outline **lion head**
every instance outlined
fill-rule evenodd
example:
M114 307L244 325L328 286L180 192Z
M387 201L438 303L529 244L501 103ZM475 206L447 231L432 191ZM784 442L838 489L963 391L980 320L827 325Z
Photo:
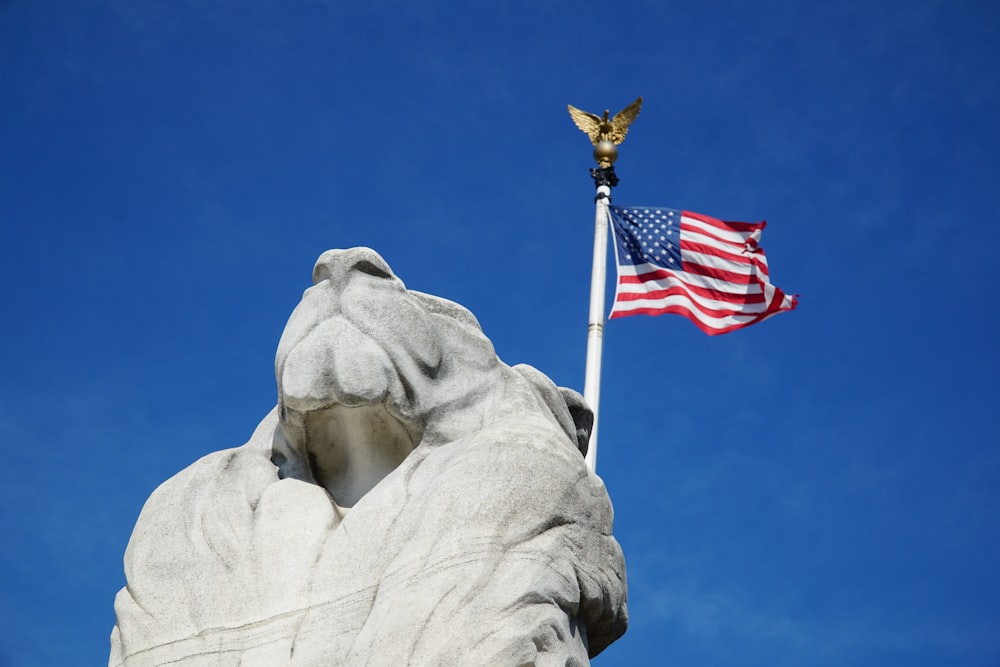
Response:
M529 366L508 367L501 362L473 314L456 303L407 289L382 257L368 247L323 252L313 270L313 281L289 319L278 345L275 364L281 425L275 460L283 475L320 483L340 507L350 507L417 448L446 444L505 416L525 402L541 403L572 445L585 453L593 418L578 392L556 387L546 376ZM509 400L497 401L499 393Z

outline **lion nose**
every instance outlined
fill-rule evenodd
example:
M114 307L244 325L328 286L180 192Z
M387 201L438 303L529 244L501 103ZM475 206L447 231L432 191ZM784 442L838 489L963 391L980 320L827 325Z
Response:
M344 284L351 272L360 272L378 278L393 279L395 277L387 262L376 252L369 248L360 247L343 250L339 249L326 251L318 259L313 271L313 284L328 280L334 284Z

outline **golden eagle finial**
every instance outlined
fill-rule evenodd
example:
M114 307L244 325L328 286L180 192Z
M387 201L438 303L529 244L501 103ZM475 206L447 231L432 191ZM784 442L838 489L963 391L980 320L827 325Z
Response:
M603 140L607 140L617 145L624 141L629 127L639 113L643 98L640 96L632 103L609 120L609 110L605 110L602 117L586 112L571 105L567 106L572 119L579 129L588 135L594 145Z
M612 146L623 143L629 127L639 113L643 99L641 96L628 106L609 119L609 110L604 111L603 117L584 111L568 104L569 114L578 128L588 135L592 143L596 146L602 142L609 142L613 145L602 151L595 149L595 157L603 168L609 166L617 155L617 150Z

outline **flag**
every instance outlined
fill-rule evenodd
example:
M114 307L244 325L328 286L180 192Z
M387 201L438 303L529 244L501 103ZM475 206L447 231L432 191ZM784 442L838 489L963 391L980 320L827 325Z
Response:
M610 319L635 314L655 315L673 313L686 316L706 334L716 335L751 325L780 312L795 309L798 296L787 295L770 283L766 256L758 244L766 223L728 222L697 213L657 207L622 207L611 205L609 209L615 240L618 280Z

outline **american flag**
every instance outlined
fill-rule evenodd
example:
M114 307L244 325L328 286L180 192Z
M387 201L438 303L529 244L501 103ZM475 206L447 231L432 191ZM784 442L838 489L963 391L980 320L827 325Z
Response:
M795 309L797 296L787 295L769 281L767 259L758 244L766 223L727 222L701 214L659 207L620 207L612 204L609 208L616 242L615 247L618 271L616 294L610 318L636 314L655 315L673 313L686 316L706 334L716 335L751 325L780 312Z

